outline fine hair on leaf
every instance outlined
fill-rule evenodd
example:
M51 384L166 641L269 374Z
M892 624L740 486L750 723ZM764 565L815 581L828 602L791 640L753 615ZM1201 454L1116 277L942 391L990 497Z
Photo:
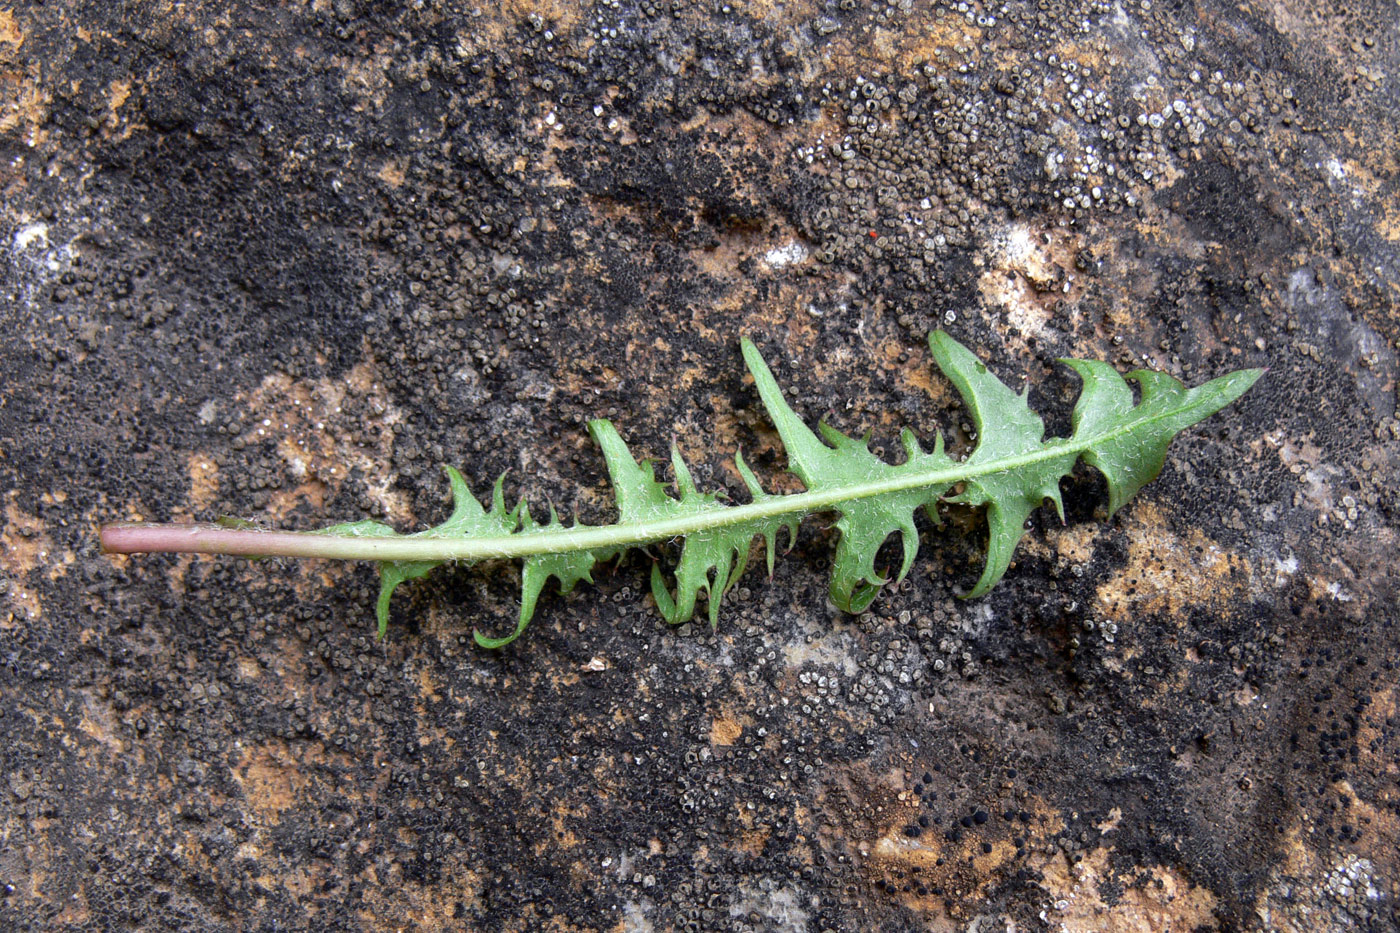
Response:
M1161 471L1172 438L1240 397L1264 371L1239 370L1190 389L1168 374L1139 369L1124 376L1103 361L1061 360L1083 381L1067 437L1046 438L1043 420L969 350L941 330L928 337L932 358L968 407L977 442L962 460L947 455L939 432L926 448L907 427L901 435L904 458L891 465L869 449L869 438L853 439L822 422L814 432L792 409L754 342L741 340L743 358L803 491L784 495L768 493L739 452L733 462L748 491L749 502L731 505L698 488L677 444L671 447L672 486L657 480L652 463L636 459L611 421L593 419L587 428L602 452L616 500L617 522L597 527L563 521L551 507L547 520L537 520L523 502L507 508L502 477L495 482L488 507L475 498L459 471L445 466L453 501L452 513L442 524L408 535L372 519L338 524L310 532L269 531L239 523L169 525L129 523L104 526L101 545L110 553L176 552L369 560L379 563L381 583L376 609L379 637L387 633L392 595L400 584L422 577L446 561L520 560L521 605L513 630L499 637L474 632L476 643L491 650L510 644L526 630L550 578L566 594L603 562L637 547L678 540L680 557L669 574L654 562L649 585L657 610L671 625L690 621L703 601L710 626L717 625L722 600L743 574L757 540L771 577L780 533L791 543L802 520L816 513L834 513L837 539L828 592L835 606L854 614L866 609L884 586L907 576L920 548L914 516L922 508L933 518L940 501L984 509L988 527L987 559L967 598L982 597L1005 575L1030 513L1048 500L1063 521L1060 482L1082 460L1106 478L1110 517ZM902 547L901 564L891 580L875 566L877 551L894 534ZM1127 379L1140 387L1137 401Z

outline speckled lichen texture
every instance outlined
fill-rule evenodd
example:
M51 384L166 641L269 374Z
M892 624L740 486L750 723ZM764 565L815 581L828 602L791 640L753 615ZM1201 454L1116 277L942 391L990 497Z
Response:
M0 926L7 930L1028 931L1394 930L1400 875L1396 349L1400 333L1400 12L1383 0L864 3L230 2L19 2L0 5L0 693ZM374 641L372 566L99 554L99 522L239 517L299 529L370 515L412 530L445 515L443 462L459 465L479 493L505 470L509 492L598 523L613 513L586 419L610 416L639 454L660 456L677 437L703 483L745 497L727 455L740 446L771 489L796 489L738 357L739 334L756 340L805 417L864 432L892 458L900 427L968 449L968 419L923 344L936 326L970 346L1064 433L1078 384L1054 359L1070 355L1163 369L1193 383L1248 365L1271 369L1244 400L1177 439L1162 477L1110 521L1102 479L1085 469L1065 484L1068 524L1038 513L1007 579L985 600L959 600L980 570L981 520L956 507L925 528L917 571L856 618L826 601L832 530L810 522L771 580L751 569L715 629L661 623L644 588L651 554L637 553L569 596L547 595L527 636L499 654L476 649L469 633L512 628L518 571L508 565L450 569L398 592L388 640Z

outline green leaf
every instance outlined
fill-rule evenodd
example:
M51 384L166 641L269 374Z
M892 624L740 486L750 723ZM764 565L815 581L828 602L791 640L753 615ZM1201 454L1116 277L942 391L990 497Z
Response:
M830 584L832 602L849 613L865 610L892 575L876 565L878 551L890 536L899 535L903 558L893 580L907 575L920 547L914 516L921 507L934 517L940 500L986 509L988 534L986 565L968 597L982 596L1005 574L1032 511L1048 499L1064 519L1059 484L1081 458L1106 476L1112 514L1161 471L1171 438L1241 396L1262 375L1258 369L1232 373L1190 390L1168 375L1138 370L1127 375L1142 388L1137 404L1125 379L1104 362L1064 360L1083 379L1083 390L1073 413L1071 437L1046 439L1043 419L968 350L940 330L928 339L934 361L961 394L975 427L976 446L963 461L950 459L938 434L928 452L907 428L902 434L903 461L889 464L869 450L869 438L853 439L822 423L815 432L793 411L753 342L742 340L742 353L804 491L786 495L767 494L740 453L734 464L749 493L749 503L728 504L697 486L677 444L671 450L674 493L656 477L652 463L636 459L610 421L593 420L588 427L602 451L616 496L618 522L604 526L565 525L551 508L549 522L539 525L522 504L505 509L502 478L496 481L489 510L473 498L459 472L447 467L455 507L446 522L414 535L400 535L387 525L369 520L338 525L305 535L263 532L243 527L171 528L172 544L153 549L377 560L382 574L376 610L381 638L387 629L390 600L398 584L423 576L447 560L521 559L521 605L514 632L500 638L474 632L479 646L498 649L513 642L529 626L545 584L553 577L566 594L580 581L591 581L594 566L636 547L678 541L681 553L670 577L659 564L652 565L652 595L662 616L673 624L690 620L703 595L712 627L722 599L745 571L755 537L763 541L771 577L779 531L786 528L790 544L803 518L816 513L835 512L838 537ZM110 541L129 541L128 552L162 539L161 526L119 526L110 530Z

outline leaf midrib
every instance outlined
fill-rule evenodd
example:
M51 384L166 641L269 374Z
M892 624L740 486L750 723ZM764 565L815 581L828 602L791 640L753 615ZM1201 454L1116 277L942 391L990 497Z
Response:
M768 498L748 504L721 507L688 515L647 521L473 538L436 537L429 531L402 537L347 537L309 533L270 532L253 535L295 539L295 556L386 561L420 561L508 559L577 551L638 546L746 523L788 516L804 517L815 512L827 511L842 502L857 501L891 493L969 481L985 475L1017 470L1070 454L1077 456L1093 448L1187 411L1191 406L1186 404L1085 438L1052 438L1037 450L973 465L965 461L940 469L916 472L884 479ZM277 554L286 554L279 539Z

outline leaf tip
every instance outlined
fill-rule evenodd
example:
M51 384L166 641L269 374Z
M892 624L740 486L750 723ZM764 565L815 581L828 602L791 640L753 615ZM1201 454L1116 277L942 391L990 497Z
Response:
M770 371L761 353L755 343L747 337L741 337L741 353L746 365L755 378L759 378L760 372L771 375Z
M381 583L381 591L376 604L377 634L375 639L382 641L387 635L390 601L395 585L385 581Z
M499 638L493 638L483 635L480 631L473 629L473 638L478 647L488 650L498 650L508 645L514 641L519 633L518 631L506 636Z
M1250 388L1263 376L1268 373L1271 367L1257 367L1238 371L1235 375L1238 376L1244 387L1242 391L1246 391Z
M595 418L588 421L586 426L589 434L601 446L603 443L603 438L616 433L614 427L609 419L603 418Z

